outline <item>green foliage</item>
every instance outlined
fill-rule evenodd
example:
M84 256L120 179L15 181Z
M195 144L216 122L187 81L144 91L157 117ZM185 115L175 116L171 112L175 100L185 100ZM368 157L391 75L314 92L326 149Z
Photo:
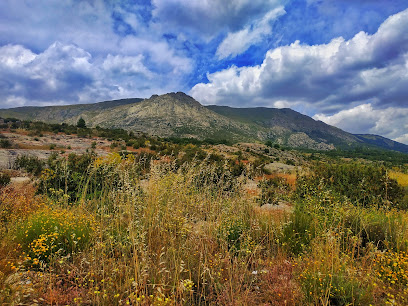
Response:
M27 256L27 260L29 264L39 265L41 263L47 263L53 255L64 256L83 249L86 247L90 240L93 226L91 219L85 215L76 213L65 209L55 208L45 208L35 213L22 223L16 234L16 242L20 243Z
M181 157L177 159L177 163L179 166L187 162L197 161L201 161L205 159L207 157L207 153L199 147L191 144L187 145L183 148L184 153Z
M258 200L261 205L269 203L270 204L277 204L278 201L287 198L288 194L290 190L290 187L285 178L279 177L273 177L273 178L261 180L258 184L258 186L261 190L261 194Z
M9 184L11 180L11 178L10 174L9 174L5 172L0 172L0 187L3 187Z
M229 164L231 174L233 175L231 176L237 177L244 173L245 167L241 160L231 160Z
M389 178L387 171L384 167L378 167L371 165L365 165L356 163L346 164L327 164L321 163L316 165L313 170L313 174L302 178L298 180L297 189L298 194L302 197L318 188L325 188L340 195L345 196L355 204L365 206L363 207L374 206L378 207L383 206L397 206L401 200L403 195L403 190L394 179Z
M86 128L86 124L85 120L81 117L80 118L77 122L77 125L75 125L79 128Z
M343 158L364 159L372 161L378 161L385 162L388 166L395 165L402 165L408 163L408 154L399 152L382 149L372 148L359 147L353 149L345 150L339 149L335 150L320 152L320 154L328 156L334 158Z
M226 241L228 245L228 249L234 251L238 251L241 249L241 245L244 241L244 233L248 232L249 226L243 220L237 219L225 219L220 225L218 231L219 237Z
M10 148L11 146L11 142L7 139L0 139L0 147L3 148Z
M314 215L307 210L305 208L303 205L297 205L295 209L288 222L283 226L279 241L281 244L290 254L297 255L301 254L307 251L311 242L316 236L317 230L316 219Z
M78 155L71 153L68 158L60 157L56 154L51 155L47 162L48 166L40 176L38 192L47 194L51 190L63 190L66 195L68 195L69 199L73 200L77 199L85 184L87 179L87 174L90 166L95 157L92 153Z
M40 175L44 167L44 162L39 159L38 157L34 156L23 155L19 155L14 162L14 168L17 169L23 169L29 173L33 174L34 175Z

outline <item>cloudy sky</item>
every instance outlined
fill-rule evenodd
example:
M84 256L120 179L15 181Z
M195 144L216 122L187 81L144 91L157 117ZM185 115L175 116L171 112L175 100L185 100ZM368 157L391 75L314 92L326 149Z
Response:
M408 0L135 0L131 1L109 0L0 0L0 107L5 108L29 105L53 105L94 102L119 98L142 97L174 91L184 91L202 103L246 107L262 106L275 107L288 107L353 133L369 133L378 134L408 144Z

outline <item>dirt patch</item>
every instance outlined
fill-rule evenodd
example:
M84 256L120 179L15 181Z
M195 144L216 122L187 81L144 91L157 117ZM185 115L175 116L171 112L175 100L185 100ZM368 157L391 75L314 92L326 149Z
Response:
M7 138L13 145L13 147L9 149L0 149L0 169L11 169L17 156L23 155L34 156L45 161L53 152L57 152L63 155L67 155L71 153L79 154L83 154L90 150L91 150L94 145L94 152L98 155L107 155L110 151L109 147L111 142L105 139L96 137L92 138L83 138L75 135L55 134L48 134L44 133L42 137L36 136L31 136L26 133L18 132L2 132L1 134Z
M31 179L28 177L12 177L10 182L13 184L26 184L31 182Z
M269 164L268 164L264 167L267 171L274 172L295 172L298 167L292 165L288 165L283 163L278 162L274 162Z

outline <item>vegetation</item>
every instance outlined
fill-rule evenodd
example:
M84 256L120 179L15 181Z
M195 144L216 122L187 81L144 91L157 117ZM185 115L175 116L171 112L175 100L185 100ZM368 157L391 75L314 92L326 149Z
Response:
M265 172L264 166L271 158L248 150L217 151L208 143L190 143L186 140L175 141L133 134L120 130L91 129L65 125L41 125L37 123L26 123L26 130L44 133L60 129L89 137L102 134L111 139L111 153L100 157L91 149L85 154L58 154L55 150L46 161L23 155L16 159L15 168L33 176L34 185L1 184L0 193L0 304L104 305L406 305L408 300L407 282L408 256L407 167L403 164L390 169L387 164L320 156L320 161L310 159L306 162L294 161L303 167L295 173ZM293 160L292 152L279 150L282 160Z
M77 125L75 125L79 128L86 128L86 124L84 119L81 117L80 118L77 122Z

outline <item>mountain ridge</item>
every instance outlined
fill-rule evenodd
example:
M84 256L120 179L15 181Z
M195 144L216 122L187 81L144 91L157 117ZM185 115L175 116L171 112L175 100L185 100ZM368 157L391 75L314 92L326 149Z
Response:
M304 148L316 150L331 150L336 148L345 149L361 146L375 147L408 153L408 146L380 136L363 134L354 135L307 116L288 108L281 109L261 107L249 108L237 108L213 105L204 106L190 96L182 92L174 92L162 95L153 95L149 98L145 99L136 98L104 101L99 103L43 107L33 106L4 109L0 109L0 117L12 117L23 120L43 121L53 123L59 123L63 122L75 124L79 118L83 117L89 126L98 126L110 128L121 128L134 131L140 131L162 137L180 137L202 139L210 138L216 140L224 139L233 142L271 141L279 145L297 148Z

